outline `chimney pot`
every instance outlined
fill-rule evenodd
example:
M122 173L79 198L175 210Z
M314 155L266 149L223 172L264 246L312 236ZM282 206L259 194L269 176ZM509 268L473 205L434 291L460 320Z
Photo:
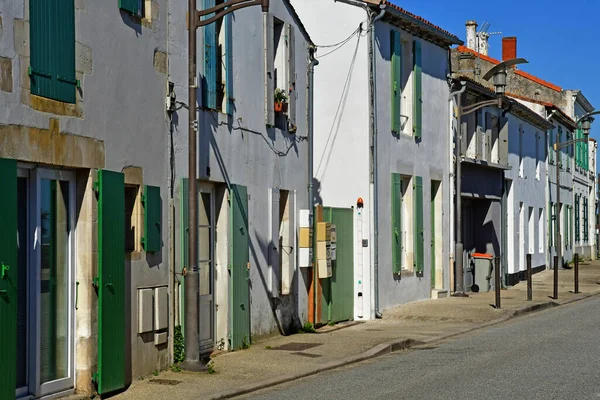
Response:
M504 61L512 59L517 58L517 37L504 37L502 40L502 60Z

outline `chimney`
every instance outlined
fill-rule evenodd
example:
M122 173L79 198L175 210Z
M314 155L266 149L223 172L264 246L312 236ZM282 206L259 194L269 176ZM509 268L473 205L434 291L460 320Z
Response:
M479 48L478 50L480 54L487 56L488 54L489 43L488 42L489 35L485 32L481 32L481 33L477 35Z
M503 37L502 40L502 61L504 61L518 57L517 56L517 37Z
M468 48L472 50L478 51L476 39L476 29L478 25L476 21L474 20L470 20L466 22L466 25L467 48Z

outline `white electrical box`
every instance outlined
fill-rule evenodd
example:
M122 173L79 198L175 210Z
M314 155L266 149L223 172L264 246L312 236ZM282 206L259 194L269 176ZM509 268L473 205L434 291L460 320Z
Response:
M154 288L154 330L158 331L159 330L166 329L168 326L168 289L165 285L165 287L160 287Z
M310 214L308 209L302 209L300 210L299 211L299 227L302 228L309 228L311 227L310 220Z
M332 224L331 226L330 241L332 244L337 242L336 226Z
M336 260L337 256L336 247L336 243L332 242L331 241L330 248L330 252L329 252L331 260L334 261Z
M313 250L312 248L299 248L299 266L302 267L310 267L311 265Z
M319 260L317 261L318 265L318 276L320 279L324 278L328 278L332 276L332 267L331 260Z
M138 328L137 333L139 334L153 331L153 289L138 289Z

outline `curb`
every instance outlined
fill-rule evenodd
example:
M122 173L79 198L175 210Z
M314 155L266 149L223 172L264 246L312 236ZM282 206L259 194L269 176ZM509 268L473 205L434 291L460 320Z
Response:
M432 338L428 340L422 341L411 339L405 339L388 342L377 345L371 349L357 355L348 357L322 365L310 371L294 374L284 375L279 377L243 386L236 389L222 392L207 398L211 400L215 400L228 399L276 386L323 372L338 368L399 351L422 345L446 340L450 338L502 323L507 321L530 313L542 311L547 309L566 305L600 295L600 291L596 293L589 294L562 302L560 300L556 301L551 301L524 306L504 316L477 326L447 335Z

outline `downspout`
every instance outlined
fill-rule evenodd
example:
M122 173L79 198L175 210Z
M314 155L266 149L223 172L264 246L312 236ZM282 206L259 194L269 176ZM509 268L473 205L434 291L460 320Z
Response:
M378 152L377 143L377 99L376 74L375 43L375 23L385 16L385 4L380 5L381 11L377 16L371 20L369 27L371 33L369 42L370 76L370 86L371 96L370 100L371 118L371 137L372 147L371 145L372 156L371 161L373 201L373 228L374 236L373 240L374 258L373 264L374 270L374 298L375 318L382 318L379 308L379 293L378 270L378 189L378 165L377 156Z
M309 60L310 58L308 76L308 110L307 114L308 124L308 188L309 220L311 225L314 226L314 206L313 183L313 169L314 147L314 67L318 65L319 61L315 57L316 48L312 45L309 50ZM316 317L317 292L316 288L317 282L317 268L315 260L316 254L317 253L313 252L313 260L311 260L313 265L313 283L314 287L313 294L313 313L314 319L313 323L316 325L317 322Z

